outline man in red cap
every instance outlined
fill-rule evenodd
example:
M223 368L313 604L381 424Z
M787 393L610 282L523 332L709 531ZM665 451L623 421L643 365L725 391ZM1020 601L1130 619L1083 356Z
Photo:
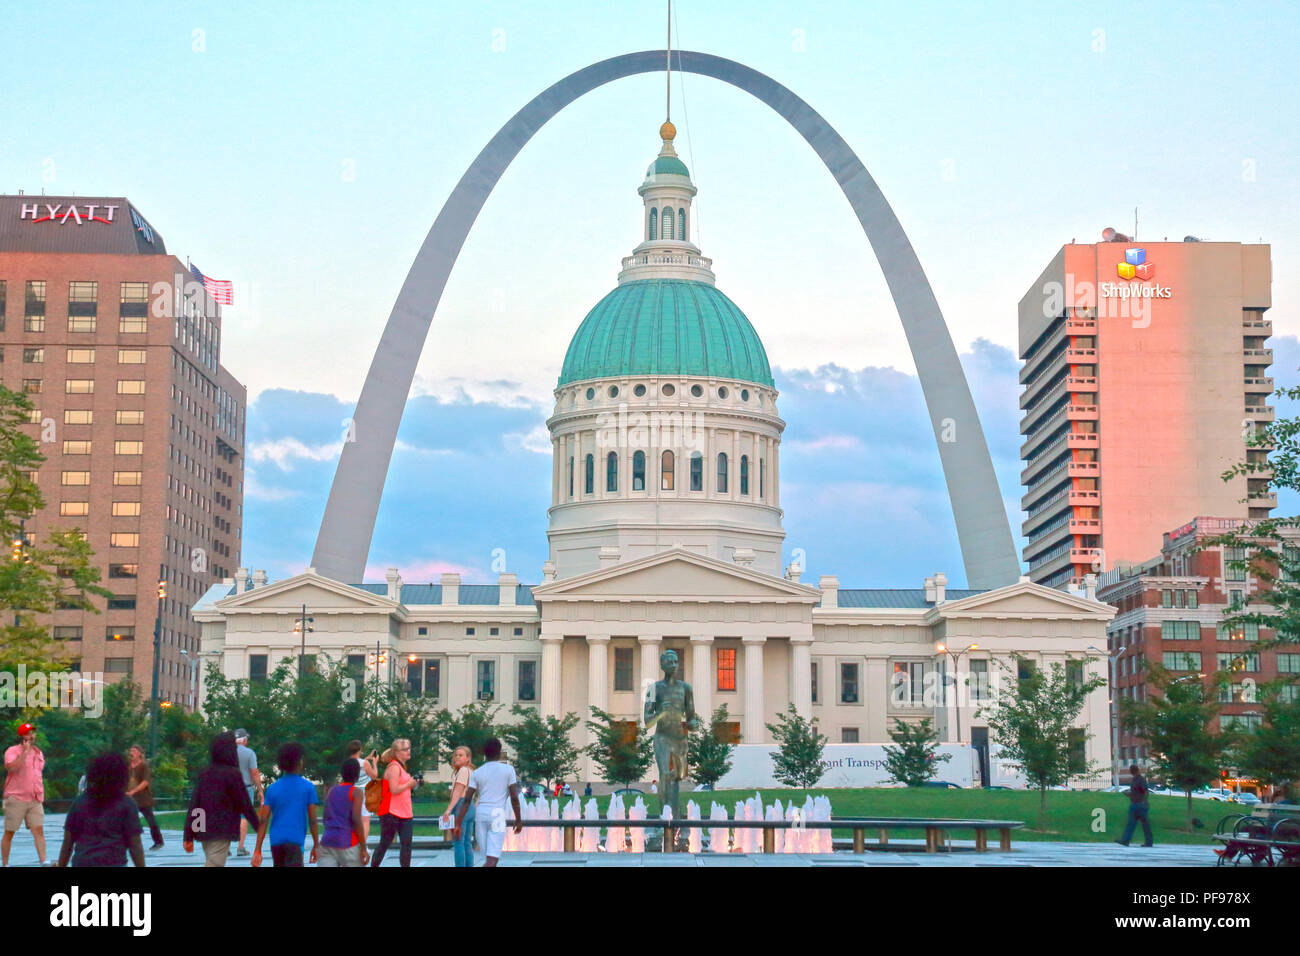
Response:
M19 743L8 748L4 755L4 768L7 774L3 794L4 834L0 844L0 865L7 866L14 835L24 821L31 832L41 866L48 866L43 826L43 772L45 761L43 753L35 742L33 724L25 723L18 728Z

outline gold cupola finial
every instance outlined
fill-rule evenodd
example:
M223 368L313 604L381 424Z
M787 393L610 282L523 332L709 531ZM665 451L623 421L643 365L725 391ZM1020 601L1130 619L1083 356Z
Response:
M665 121L660 128L659 133L662 139L666 142L672 142L676 135L676 126L670 121Z

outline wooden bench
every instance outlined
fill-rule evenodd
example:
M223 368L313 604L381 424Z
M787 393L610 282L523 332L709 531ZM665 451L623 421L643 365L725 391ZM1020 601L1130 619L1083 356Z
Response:
M970 830L974 832L976 852L988 852L988 832L995 829L999 835L999 849L1003 852L1011 851L1011 831L1025 826L1022 821L972 819L919 818L833 818L828 821L713 820L709 819L672 821L652 818L643 820L614 820L601 818L568 820L521 820L522 827L559 828L563 830L563 853L575 852L577 830L586 828L657 829L664 831L664 852L675 852L676 831L694 829L762 829L763 853L775 853L775 831L782 829L817 829L850 830L853 853L865 853L867 831L877 831L879 846L888 846L890 830L923 830L925 834L925 853L938 853L947 845L950 852L950 830ZM451 845L445 841L419 843L421 848L445 848ZM414 817L414 823L436 823L438 817ZM514 822L508 820L506 825L513 828Z

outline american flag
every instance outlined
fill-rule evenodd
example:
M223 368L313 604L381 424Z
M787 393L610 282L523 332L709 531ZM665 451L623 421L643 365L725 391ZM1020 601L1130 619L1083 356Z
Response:
M197 266L191 264L190 269L194 277L203 284L206 291L218 304L233 305L233 287L231 281L214 279L204 275Z

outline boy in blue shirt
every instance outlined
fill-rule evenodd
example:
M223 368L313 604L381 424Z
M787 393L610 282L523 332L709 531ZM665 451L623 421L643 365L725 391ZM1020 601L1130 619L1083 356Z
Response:
M313 842L310 863L317 863L318 833L316 807L318 800L315 787L300 774L303 758L303 747L297 743L288 743L279 748L277 764L282 776L267 789L260 812L260 819L251 866L260 867L262 859L262 844L269 831L273 865L277 867L304 867L303 848L307 827L309 823Z

